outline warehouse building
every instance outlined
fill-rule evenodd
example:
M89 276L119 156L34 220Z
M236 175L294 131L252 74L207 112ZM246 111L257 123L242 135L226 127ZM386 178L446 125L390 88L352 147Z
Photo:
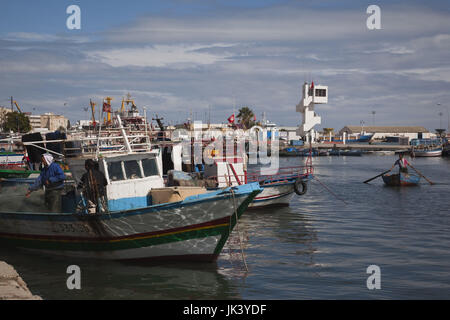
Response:
M427 129L421 126L346 126L339 131L339 135L342 136L345 132L347 136L356 136L374 133L373 139L380 140L385 139L388 137L406 137L410 139L423 139L436 137L434 133L430 133Z

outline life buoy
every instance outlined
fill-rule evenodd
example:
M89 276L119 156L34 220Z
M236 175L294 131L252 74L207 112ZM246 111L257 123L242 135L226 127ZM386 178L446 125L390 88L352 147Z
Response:
M297 195L304 195L307 191L307 185L305 181L304 181L300 178L299 178L295 181L294 186L294 190Z

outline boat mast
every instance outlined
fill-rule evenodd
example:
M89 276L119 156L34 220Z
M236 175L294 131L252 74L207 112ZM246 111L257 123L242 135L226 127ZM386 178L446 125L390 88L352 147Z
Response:
M117 119L122 135L124 139L125 146L127 151L127 153L132 153L132 150L127 136L121 120L120 115L117 115Z

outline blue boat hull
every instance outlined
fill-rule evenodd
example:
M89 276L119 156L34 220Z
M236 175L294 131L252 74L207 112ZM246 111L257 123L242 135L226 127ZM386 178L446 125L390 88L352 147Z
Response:
M419 184L420 178L419 176L411 174L400 173L400 174L383 175L382 177L385 184L389 186L415 186Z

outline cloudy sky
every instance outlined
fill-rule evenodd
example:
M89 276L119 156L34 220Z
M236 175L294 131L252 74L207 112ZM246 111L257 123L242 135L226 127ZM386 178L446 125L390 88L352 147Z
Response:
M90 117L84 109L92 98L100 104L105 96L113 97L113 108L119 108L121 99L129 92L139 107L146 107L149 116L160 115L169 123L182 122L192 114L197 120L206 120L211 109L211 122L224 122L233 111L233 107L250 106L259 119L264 111L267 118L280 125L295 126L301 122L301 114L295 112L295 106L300 100L302 82L309 81L329 86L329 104L316 106L316 112L322 116L322 127L341 128L345 125L359 125L361 120L370 125L422 125L431 130L442 126L447 129L450 104L450 4L448 0L436 1L362 1L204 0L144 1L90 0L76 1L54 0L30 1L0 1L0 105L9 106L9 97L13 95L24 111L37 113L52 112L65 115L73 122ZM81 10L81 30L69 30L66 25L68 5L77 4ZM369 30L366 25L368 6L373 4L381 7L381 30Z

